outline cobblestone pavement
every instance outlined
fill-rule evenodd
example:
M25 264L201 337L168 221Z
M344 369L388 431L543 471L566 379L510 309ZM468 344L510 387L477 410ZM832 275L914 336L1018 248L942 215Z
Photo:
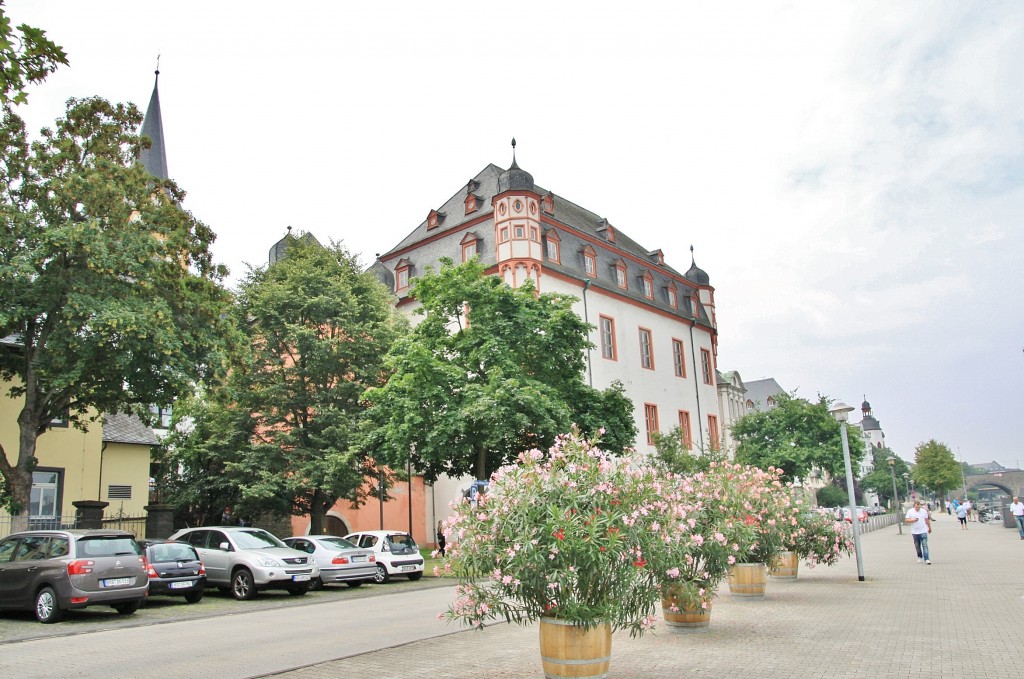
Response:
M1019 637L1024 615L1024 544L1013 530L973 522L964 532L949 515L938 514L930 541L932 565L917 563L908 526L900 536L895 525L862 536L865 581L859 582L853 557L833 567L809 569L802 563L797 581L770 580L764 600L734 600L724 586L714 606L710 628L702 633L675 634L660 625L655 633L634 640L624 633L614 635L610 676L624 678L732 677L806 679L843 677L957 679L1019 675L1024 669L1024 650ZM537 627L496 624L481 631L469 630L273 675L290 679L320 679L357 674L382 678L543 677L539 656Z

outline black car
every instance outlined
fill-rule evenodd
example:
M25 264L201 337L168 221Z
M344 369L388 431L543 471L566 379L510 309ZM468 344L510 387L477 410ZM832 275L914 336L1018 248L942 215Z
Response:
M203 597L207 578L204 566L195 550L190 544L171 540L138 540L139 544L144 551L148 564L149 590L150 596L159 595L183 596L188 604L198 603Z

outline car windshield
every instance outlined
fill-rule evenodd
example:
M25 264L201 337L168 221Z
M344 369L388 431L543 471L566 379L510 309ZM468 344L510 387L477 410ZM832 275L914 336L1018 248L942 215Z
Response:
M92 536L84 537L78 541L78 550L81 557L103 557L141 554L141 550L131 537L113 536Z
M257 549L269 547L288 547L284 543L266 531L258 529L245 529L247 530L233 531L232 535L237 546L242 549Z
M345 549L354 549L358 547L351 542L343 538L327 538L319 540L323 545L330 548Z

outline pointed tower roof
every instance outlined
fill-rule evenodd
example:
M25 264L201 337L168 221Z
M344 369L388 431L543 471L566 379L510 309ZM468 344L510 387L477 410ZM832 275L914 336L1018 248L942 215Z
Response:
M151 148L141 150L139 158L140 164L151 174L159 179L168 179L168 174L158 88L159 69L156 69L154 87L141 130L141 134L150 138L152 142Z
M516 142L514 138L512 139L513 161L509 169L500 175L498 179L498 193L503 193L512 190L523 190L533 192L535 191L535 185L532 175L518 166L515 159L515 150Z
M691 267L684 275L684 277L700 286L706 286L710 285L709 275L696 265L693 253L694 249L692 245L690 246L691 254Z

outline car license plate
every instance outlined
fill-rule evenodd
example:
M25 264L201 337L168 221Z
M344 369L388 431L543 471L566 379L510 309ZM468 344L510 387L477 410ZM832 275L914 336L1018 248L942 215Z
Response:
M311 580L310 575L306 574L307 575L294 575L293 577L293 581L296 582L302 582Z
M123 578L106 579L101 581L101 587L115 587L129 585L134 582L134 578L127 577Z
M188 588L194 585L195 581L179 581L177 582L173 582L169 584L170 589L177 589Z
M353 563L366 562L366 557L364 556L354 556L353 555L352 560Z
M413 571L415 570L415 566L402 566L401 569L404 572Z

